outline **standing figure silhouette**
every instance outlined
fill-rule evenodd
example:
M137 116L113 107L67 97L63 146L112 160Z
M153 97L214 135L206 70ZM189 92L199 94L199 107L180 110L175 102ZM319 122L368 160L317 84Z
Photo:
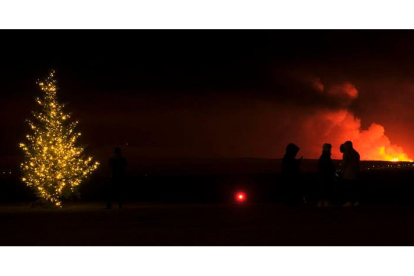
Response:
M283 191L284 202L287 206L292 207L296 206L300 203L301 199L301 195L299 179L300 175L300 163L303 157L296 159L296 156L299 151L299 147L292 143L290 143L286 148L286 152L283 158L282 163L282 169Z
M346 202L344 206L346 207L357 206L359 205L360 190L358 180L359 182L360 160L360 156L358 152L354 149L351 141L344 142L343 165L343 178L344 182L345 190L344 198Z
M125 175L127 163L125 158L122 156L120 147L116 147L114 150L114 154L109 160L110 174L110 180L108 190L108 200L107 204L106 209L112 209L112 201L117 200L120 208L122 208L124 198L125 182Z
M345 151L345 146L346 145L342 144L340 146L340 151L343 155Z
M336 174L335 166L331 158L331 154L332 144L325 143L322 148L322 153L319 159L318 165L319 179L319 183L318 207L329 207L331 204L333 193L333 189L335 178L335 172Z

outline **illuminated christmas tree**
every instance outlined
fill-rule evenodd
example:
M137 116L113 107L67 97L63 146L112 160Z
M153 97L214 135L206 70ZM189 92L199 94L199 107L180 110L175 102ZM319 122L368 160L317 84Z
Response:
M55 72L52 70L44 82L37 82L42 92L42 96L35 99L41 108L40 112L33 112L36 121L27 120L32 132L32 133L26 136L28 143L21 143L20 146L23 150L25 154L25 160L21 165L23 176L22 180L29 186L34 188L40 198L57 206L61 206L61 199L69 197L74 192L78 185L92 173L100 163L92 161L92 157L85 157L83 153L84 148L74 145L81 134L74 131L78 122L69 122L70 114L63 112L64 105L57 102L57 89L55 76Z

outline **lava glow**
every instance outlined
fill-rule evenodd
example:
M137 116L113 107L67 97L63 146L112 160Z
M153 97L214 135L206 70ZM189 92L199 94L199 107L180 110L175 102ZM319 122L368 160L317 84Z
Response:
M409 162L413 161L404 150L401 146L392 143L386 133L384 126L373 121L366 129L362 127L360 118L356 116L349 106L359 96L359 92L355 86L348 82L325 89L324 85L319 81L312 84L314 88L318 90L321 95L331 100L339 103L337 109L320 109L314 110L312 115L306 117L303 123L299 125L304 140L298 141L298 145L302 145L303 155L315 156L316 159L320 152L320 147L324 142L328 142L333 145L332 156L335 159L342 159L342 154L339 150L339 146L346 141L352 141L355 149L359 152L362 160L390 161L397 162L402 161ZM312 149L309 149L309 143L312 143Z
M370 146L371 150L366 150L361 152L361 156L364 153L363 160L379 160L395 162L403 161L406 162L413 162L400 146L393 145L390 143L387 136L383 135L383 138L387 139L381 139L383 144L379 145ZM366 149L370 147L364 144L364 139L358 142L362 149ZM384 128L380 126L382 129Z
M385 130L383 126L375 123L373 123L367 130L359 131L356 136L354 140L354 144L356 149L361 154L361 160L377 160L397 162L401 161L410 162L414 161L407 155L402 147L392 144L388 137L385 134Z

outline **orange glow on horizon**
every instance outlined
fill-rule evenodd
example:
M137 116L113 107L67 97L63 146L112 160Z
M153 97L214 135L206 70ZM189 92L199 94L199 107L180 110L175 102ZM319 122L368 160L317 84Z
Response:
M338 111L321 111L314 115L305 125L306 133L311 133L314 135L307 139L317 141L315 144L315 150L319 155L320 149L320 145L327 141L333 145L332 156L335 159L342 159L342 154L339 149L339 146L346 141L352 141L354 149L360 154L360 159L367 161L382 161L405 162L413 162L413 160L400 145L393 144L389 138L385 133L385 127L379 124L373 123L366 129L361 129L361 120L348 110L342 110ZM321 141L321 135L324 137Z
M356 86L349 82L328 86L324 86L320 79L316 79L311 82L312 87L328 98L339 101L342 106L337 109L318 109L313 112L311 116L305 116L304 121L299 124L300 132L306 137L301 146L305 153L311 155L319 156L322 144L328 142L333 145L332 156L335 159L342 159L342 154L338 147L346 141L352 141L355 150L359 152L361 160L372 161L414 162L410 156L409 156L401 145L394 144L387 135L383 125L372 121L367 128L363 127L361 123L361 118L356 116L350 107L351 103L359 97L359 92ZM308 151L306 149L311 142L314 149Z
M377 160L382 161L401 162L413 162L413 160L406 154L402 148L393 146L380 146L378 150L376 156L375 154L376 159L373 160Z

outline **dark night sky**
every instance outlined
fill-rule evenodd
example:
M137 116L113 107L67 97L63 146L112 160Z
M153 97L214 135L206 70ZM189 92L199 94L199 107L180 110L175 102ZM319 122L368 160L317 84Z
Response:
M2 58L0 64L0 98L2 105L0 112L0 158L22 155L17 146L28 130L24 120L31 117L30 110L35 109L34 96L39 93L35 81L43 77L51 67L57 70L60 100L70 104L66 107L80 123L78 129L83 133L82 142L89 145L90 150L95 152L108 150L115 145L129 145L127 149L131 155L161 157L243 157L280 158L288 141L298 143L304 156L310 158L318 158L320 144L331 141L336 149L345 140L361 135L377 147L383 144L394 149L399 146L413 159L414 111L411 106L414 93L414 31L173 31L143 31L0 31ZM372 130L363 133L373 122L384 127L386 134ZM372 157L371 148L361 144L362 158ZM358 92L358 97L350 96L344 83L350 83ZM362 130L358 126L359 118Z

